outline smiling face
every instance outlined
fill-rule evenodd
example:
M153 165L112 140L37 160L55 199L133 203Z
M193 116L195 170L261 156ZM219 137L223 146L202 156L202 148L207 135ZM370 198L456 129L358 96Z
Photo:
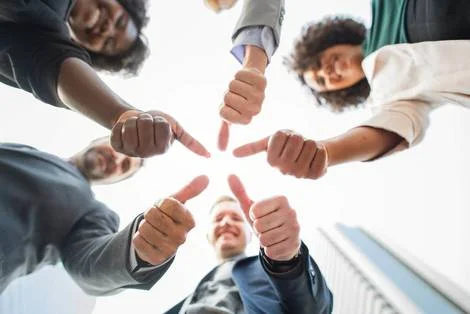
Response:
M72 38L78 43L86 49L95 53L112 56L116 56L128 51L137 38L139 32L133 20L123 6L116 0L77 0L74 5L68 20L70 28L72 32Z
M141 167L143 163L143 159L136 157L130 157L115 151L109 143L109 138L105 137L94 141L90 145L83 153L80 153L73 158L74 163L85 176L93 183L114 183L125 179L137 172Z
M249 238L248 229L238 202L230 200L224 200L215 204L211 212L211 220L208 235L209 242L213 247L218 257L223 260L235 256L244 252Z
M314 65L311 69L303 73L303 78L308 86L318 92L323 92L344 89L352 86L364 78L365 75L362 69L361 63L363 59L362 49L361 46L345 45L335 45L322 52L318 60L318 64Z

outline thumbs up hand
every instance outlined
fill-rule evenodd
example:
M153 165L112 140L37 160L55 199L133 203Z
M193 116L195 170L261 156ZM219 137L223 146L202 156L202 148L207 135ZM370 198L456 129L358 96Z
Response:
M257 202L252 201L249 197L242 183L238 177L234 175L230 175L228 179L229 185L234 195L238 200L259 241L264 250L265 255L271 259L277 261L288 261L295 257L298 253L301 245L300 238L300 228L295 211L290 206L286 197L282 196L273 197Z
M180 190L171 196L163 199L158 202L144 214L144 218L140 223L137 231L132 241L136 252L139 258L153 265L159 265L175 254L177 250L186 240L187 233L194 228L195 224L193 217L189 210L185 207L184 203L202 193L209 184L209 180L207 176L198 176Z

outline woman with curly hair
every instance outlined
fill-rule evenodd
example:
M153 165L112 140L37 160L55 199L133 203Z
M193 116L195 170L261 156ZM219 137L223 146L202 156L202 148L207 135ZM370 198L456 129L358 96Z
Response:
M334 111L340 112L349 107L355 107L367 100L376 108L374 116L360 125L335 138L317 142L307 139L291 131L278 131L273 135L237 148L234 152L236 156L243 157L266 151L269 164L284 173L298 177L316 179L325 174L328 167L351 161L370 161L416 145L422 140L429 123L429 113L435 108L451 102L470 108L470 63L467 57L470 45L470 0L372 0L373 21L371 28L367 31L364 25L351 18L339 17L327 18L317 23L308 25L295 45L295 50L287 60L288 67L296 73L302 84L307 85L321 106L328 106Z

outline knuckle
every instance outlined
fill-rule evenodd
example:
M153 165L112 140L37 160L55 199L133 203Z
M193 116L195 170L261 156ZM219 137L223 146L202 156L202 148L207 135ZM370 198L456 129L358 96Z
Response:
M230 80L229 86L229 90L231 91L235 89L236 89L237 81L238 80L232 80L231 82Z
M240 121L240 122L242 125L246 125L250 123L252 121L252 117L246 116L244 116Z
M277 166L277 160L273 154L272 154L268 151L267 157L267 161L270 166L275 167Z
M258 232L261 229L262 225L262 224L259 219L256 219L253 223L253 229ZM260 239L261 241L261 237L260 235Z
M177 242L178 246L179 246L185 243L187 238L187 233L185 232L178 234L176 241L177 239Z
M286 131L284 130L279 130L275 132L273 136L274 140L278 139L278 138L283 136L286 135Z
M295 233L299 233L300 231L300 225L297 223L296 222L293 226L293 230Z
M288 204L288 200L286 196L282 195L278 195L280 196L277 196L277 200L281 205L286 206Z
M262 246L267 246L269 244L268 241L269 240L267 236L265 234L261 234L258 236L259 242L261 245Z

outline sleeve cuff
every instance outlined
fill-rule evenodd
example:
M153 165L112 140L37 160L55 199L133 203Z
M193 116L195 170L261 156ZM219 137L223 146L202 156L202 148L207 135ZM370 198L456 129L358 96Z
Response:
M272 28L265 26L250 26L242 29L234 39L233 42L233 47L231 51L232 55L241 63L243 63L245 55L245 46L248 45L256 46L264 50L267 56L269 65L272 56L277 48L275 42L275 40Z
M411 145L416 144L418 136L415 132L415 128L411 119L405 114L400 112L384 110L380 112L370 119L358 126L361 127L370 127L385 130L399 135L403 140L399 142L396 146L383 154L367 161L371 161L376 160L403 150L408 149Z
M264 251L260 248L260 261L264 269L270 276L275 277L280 279L284 279L291 280L297 278L302 275L305 270L305 256L309 257L308 256L308 252L304 246L304 244L302 244L299 250L299 254L293 262L292 260L292 265L274 266L269 263L266 256L264 255Z

